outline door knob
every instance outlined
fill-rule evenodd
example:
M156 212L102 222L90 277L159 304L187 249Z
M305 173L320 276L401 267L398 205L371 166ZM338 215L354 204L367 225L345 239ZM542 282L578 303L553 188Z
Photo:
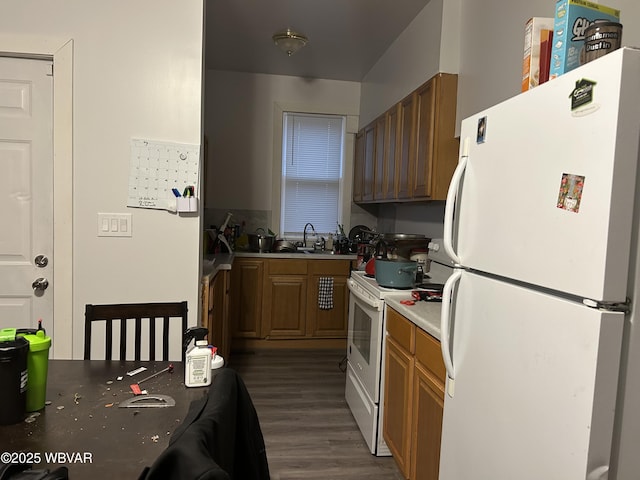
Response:
M37 291L43 291L48 288L49 283L47 279L40 277L42 278L37 278L32 284L32 288Z
M34 261L37 267L43 268L47 266L48 264L48 258L44 255L39 255L35 257Z

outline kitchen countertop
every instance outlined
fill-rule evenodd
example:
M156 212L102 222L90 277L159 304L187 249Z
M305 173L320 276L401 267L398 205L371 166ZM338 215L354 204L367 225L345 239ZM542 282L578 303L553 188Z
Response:
M237 257L269 258L301 259L310 260L316 259L329 260L353 260L357 259L357 254L334 254L329 252L323 253L302 253L272 252L263 253L257 252L237 251L233 253Z
M414 305L408 305L400 304L401 300L405 300L412 299L411 294L411 289L397 294L389 295L385 296L385 304L404 316L410 321L440 341L441 335L440 323L441 324L440 316L442 303L438 302L416 301ZM452 269L432 262L429 274L430 278L428 281L434 283L440 283L444 284L452 272Z
M405 317L417 326L439 340L441 336L440 323L441 302L434 302L418 301L413 305L409 306L400 303L401 300L412 299L410 291L402 295L385 297L385 302L387 306L392 308Z
M205 255L203 259L203 270L202 275L203 279L211 281L214 278L218 271L223 270L231 270L234 256L234 253L221 253L223 254L209 255Z
M234 257L286 259L325 260L356 260L357 254L349 254L345 255L341 254L323 253L265 253L241 251L237 251L232 253L224 253L212 255L205 255L203 259L203 279L211 281L220 270L231 270Z

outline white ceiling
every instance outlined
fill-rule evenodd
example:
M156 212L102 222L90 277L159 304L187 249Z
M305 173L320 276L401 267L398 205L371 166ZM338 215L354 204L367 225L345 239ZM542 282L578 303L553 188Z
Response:
M212 69L353 81L360 81L395 40L430 0L206 0L205 51L205 65L207 69ZM302 33L310 39L308 45L290 57L275 46L271 38L273 34L287 28Z

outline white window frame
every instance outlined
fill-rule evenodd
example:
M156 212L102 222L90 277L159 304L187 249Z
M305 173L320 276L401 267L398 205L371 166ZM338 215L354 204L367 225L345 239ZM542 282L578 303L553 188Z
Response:
M325 109L321 107L281 104L276 102L274 106L273 168L272 181L272 221L273 229L281 235L282 229L281 215L282 181L282 155L284 112L312 114L340 115L346 117L343 157L340 204L338 216L340 224L350 225L352 197L353 173L353 164L355 137L358 125L358 116L342 112ZM299 236L288 236L288 240L302 240L302 230Z

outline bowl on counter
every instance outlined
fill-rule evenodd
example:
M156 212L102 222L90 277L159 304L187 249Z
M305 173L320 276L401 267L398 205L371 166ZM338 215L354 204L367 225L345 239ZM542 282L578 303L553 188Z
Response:
M271 251L281 253L293 253L297 252L297 246L293 242L281 239L275 241L272 246Z

